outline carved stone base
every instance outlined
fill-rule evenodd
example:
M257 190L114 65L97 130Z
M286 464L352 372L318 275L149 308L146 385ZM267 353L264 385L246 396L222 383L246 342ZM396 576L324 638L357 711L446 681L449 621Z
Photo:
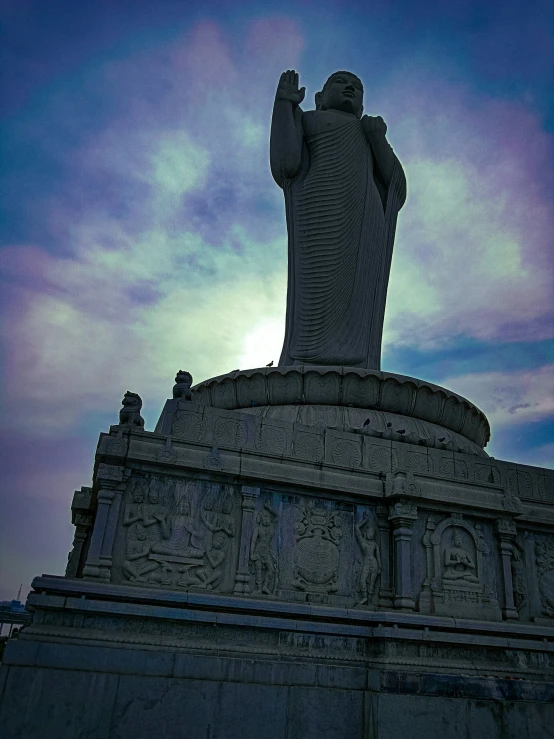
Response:
M442 589L434 591L427 586L423 588L419 601L419 609L421 613L425 613L464 619L479 618L494 621L502 621L502 616L497 599L483 595L483 588L479 585L473 586L462 583L443 583Z
M7 644L0 673L4 688L0 696L0 722L3 739L94 736L104 739L136 739L163 735L164 739L217 736L227 739L338 739L351 738L444 737L445 721L460 720L458 727L468 739L505 736L504 727L510 726L520 739L547 736L554 722L554 655L548 629L510 624L500 633L495 625L476 622L457 627L449 620L406 613L399 624L399 613L358 609L349 610L314 604L284 604L273 601L135 588L70 579L37 577L29 603L34 613L33 623Z

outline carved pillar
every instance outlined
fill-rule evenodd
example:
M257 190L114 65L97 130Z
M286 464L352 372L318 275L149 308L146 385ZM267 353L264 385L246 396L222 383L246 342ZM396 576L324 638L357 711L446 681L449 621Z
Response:
M512 567L513 541L517 532L516 527L511 519L498 519L496 522L496 534L499 540L502 566L504 593L504 607L502 611L504 618L509 619L518 619L519 615L514 602L512 571Z
M411 547L413 531L413 523L417 518L417 507L406 501L401 500L390 507L389 519L393 526L394 574L394 607L403 610L414 610L415 606L411 577L411 560L412 554Z
M86 555L87 543L91 535L94 518L91 507L92 501L92 489L89 487L82 487L79 491L75 491L71 505L72 523L75 527L75 531L72 548L68 556L65 577L79 577L82 573L82 569Z
M125 469L121 466L100 463L95 479L101 484L97 494L97 509L91 541L86 564L82 574L86 577L97 578L109 580L112 561L112 552L121 501L123 482Z
M239 559L235 583L234 594L250 594L250 576L249 561L251 538L252 540L254 513L257 499L260 493L260 487L242 486L242 511L241 534L239 553Z
M80 564L83 556L83 552L88 533L92 525L93 519L92 514L87 514L79 513L74 518L75 532L71 552L69 553L65 576L68 577L75 577L79 576Z
M419 610L423 613L431 613L431 593L432 583L435 576L433 557L433 534L436 528L436 524L434 516L430 514L427 518L426 529L422 541L425 548L426 562L426 576L423 582L419 600Z
M390 525L388 519L388 509L384 506L378 506L376 511L379 536L379 545L381 557L381 577L379 593L379 605L385 607L393 605L393 591L391 585L391 580L390 565L391 561L390 544Z

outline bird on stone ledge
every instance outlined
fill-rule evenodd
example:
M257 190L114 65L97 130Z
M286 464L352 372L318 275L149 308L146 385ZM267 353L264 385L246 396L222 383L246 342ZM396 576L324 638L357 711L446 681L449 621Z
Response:
M271 362L266 365L266 367L272 367L274 363L273 359Z

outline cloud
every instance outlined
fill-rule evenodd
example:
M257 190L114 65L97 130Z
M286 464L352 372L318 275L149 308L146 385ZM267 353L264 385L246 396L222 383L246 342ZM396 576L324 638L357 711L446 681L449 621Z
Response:
M528 423L536 423L554 415L554 365L546 365L533 370L513 372L497 372L475 373L447 377L441 384L471 400L486 414L493 430Z
M385 99L377 100L389 118L390 136L404 165L408 181L408 202L400 214L385 322L385 340L396 346L416 347L431 351L462 336L484 341L533 341L553 337L554 325L553 255L550 242L554 224L552 201L552 173L544 166L553 156L552 137L543 132L539 119L519 105L474 95L463 88L447 88L414 72L412 78L393 81Z
M164 45L98 66L87 79L83 99L93 94L105 104L95 127L83 127L84 114L71 94L58 93L47 110L25 132L38 148L54 147L60 169L60 185L40 197L38 214L43 216L44 238L4 249L2 259L8 305L3 330L7 358L6 381L9 423L28 433L62 434L95 410L113 407L114 419L122 392L128 388L143 394L146 409L164 401L177 368L189 369L197 380L236 368L264 364L279 357L284 323L286 280L286 237L282 196L271 180L268 165L268 121L275 81L281 68L280 47L286 49L287 66L296 66L305 41L295 21L277 16L251 22L242 48L235 50L218 25L206 21ZM462 336L487 341L535 340L549 335L552 206L548 200L550 140L535 117L520 106L478 97L466 89L447 87L426 71L411 70L373 89L371 104L389 120L390 136L408 175L409 201L400 215L385 326L385 343L430 351ZM15 411L25 399L34 405L33 421ZM59 126L69 141L65 149L53 133Z

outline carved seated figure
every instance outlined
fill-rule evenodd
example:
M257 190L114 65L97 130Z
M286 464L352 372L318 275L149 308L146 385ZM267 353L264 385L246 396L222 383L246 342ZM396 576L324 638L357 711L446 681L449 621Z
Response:
M163 514L155 514L156 518L160 521L163 540L153 545L151 549L151 553L178 557L201 558L204 553L204 548L202 534L198 531L193 518L190 514L190 501L185 497L180 499L168 525Z
M176 399L180 398L186 401L192 401L192 396L191 387L193 379L191 373L181 370L179 370L175 378L175 384L173 387L173 398Z
M127 391L122 401L122 407L119 413L119 424L122 425L137 426L140 428L144 428L144 420L141 415L142 401L141 397L137 394L129 391Z
M452 538L452 546L445 550L445 569L443 575L443 580L450 581L457 581L461 580L467 583L479 583L479 579L475 574L476 566L469 552L464 548L462 538L459 533L455 532Z
M224 573L224 562L227 551L227 537L223 532L219 531L214 534L211 547L207 549L206 554L207 563L197 569L194 574L198 581L183 580L178 584L185 585L192 584L210 590L216 588L219 584Z

